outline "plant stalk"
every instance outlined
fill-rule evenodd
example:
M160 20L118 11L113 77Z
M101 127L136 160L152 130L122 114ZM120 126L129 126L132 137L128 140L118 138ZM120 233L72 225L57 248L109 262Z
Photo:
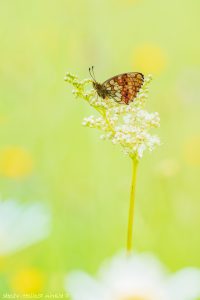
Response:
M134 216L135 198L136 181L138 165L138 160L133 158L132 159L132 179L131 183L130 200L129 211L128 222L127 241L127 254L130 254L131 250L132 252L133 244L133 232Z

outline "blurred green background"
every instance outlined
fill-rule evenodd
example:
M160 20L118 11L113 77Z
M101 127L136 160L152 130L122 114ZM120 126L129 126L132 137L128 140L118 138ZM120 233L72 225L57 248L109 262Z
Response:
M97 79L101 82L114 75L128 71L140 71L146 74L150 73L154 75L148 106L149 111L159 111L161 119L161 127L157 132L162 141L162 146L151 154L146 154L140 163L137 187L137 199L134 230L135 250L153 252L173 271L185 266L200 266L199 216L200 212L199 182L200 150L199 106L200 96L200 45L198 29L200 25L199 14L200 4L198 0L191 1L181 0L174 1L144 0L95 0L75 1L66 0L50 1L0 0L0 33L1 47L0 80L1 84L0 95L0 191L2 199L14 199L29 203L39 201L49 206L52 212L52 230L48 239L10 255L0 257L1 291L27 291L22 281L16 286L16 278L30 275L33 280L33 287L31 291L61 291L63 287L63 275L69 271L77 268L95 272L103 259L124 248L126 239L131 162L118 148L99 139L99 133L81 126L82 118L90 115L92 111L82 100L74 100L70 88L63 80L65 72L69 71L83 78L88 78L88 67L94 65ZM43 278L41 285L39 277Z

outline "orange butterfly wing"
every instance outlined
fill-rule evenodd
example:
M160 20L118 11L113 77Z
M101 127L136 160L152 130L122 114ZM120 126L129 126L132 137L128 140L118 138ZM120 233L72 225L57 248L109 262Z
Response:
M138 72L129 72L131 73L126 73L115 76L107 80L102 84L106 90L108 97L109 97L113 98L116 102L124 104L128 104L133 101L142 86L144 82L144 75Z

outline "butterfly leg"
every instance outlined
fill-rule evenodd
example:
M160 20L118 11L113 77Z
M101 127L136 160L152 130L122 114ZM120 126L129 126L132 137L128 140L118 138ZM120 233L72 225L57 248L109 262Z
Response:
M97 102L99 97L98 94L99 93L96 93L96 97L95 101Z

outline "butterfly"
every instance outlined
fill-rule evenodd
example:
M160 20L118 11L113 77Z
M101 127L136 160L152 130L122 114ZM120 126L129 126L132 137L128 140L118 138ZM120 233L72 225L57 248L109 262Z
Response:
M136 72L131 72L120 74L110 78L101 84L96 81L94 73L94 67L90 68L89 67L89 72L93 80L93 86L99 96L104 99L109 98L110 98L114 99L117 103L124 104L130 104L130 102L133 102L142 86L144 82L144 76L142 73Z

